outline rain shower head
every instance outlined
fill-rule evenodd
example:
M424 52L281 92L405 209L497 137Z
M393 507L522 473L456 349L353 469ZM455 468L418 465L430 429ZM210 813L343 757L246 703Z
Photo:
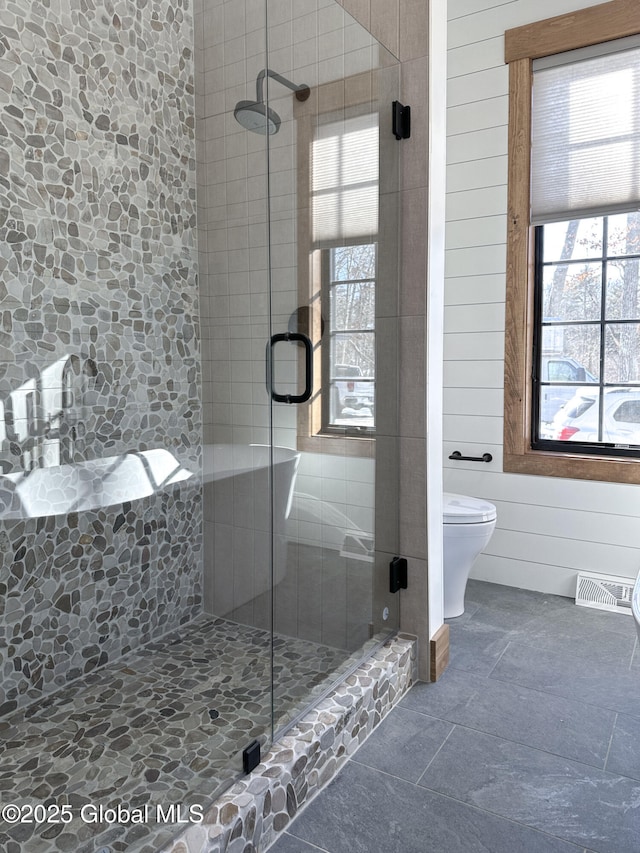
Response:
M280 118L276 111L264 104L263 89L264 77L271 77L293 91L299 101L306 101L310 94L310 89L306 84L298 85L279 74L269 69L263 69L258 75L256 81L256 101L244 100L238 102L234 110L234 117L245 129L259 134L272 135L278 132L281 122Z
M262 134L274 135L280 127L281 120L278 114L272 109L266 106L265 102L244 100L238 102L234 110L234 118L238 121L241 126L250 131Z

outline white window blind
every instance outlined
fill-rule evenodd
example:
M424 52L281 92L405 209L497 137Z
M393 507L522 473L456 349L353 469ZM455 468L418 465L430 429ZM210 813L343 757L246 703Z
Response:
M351 240L375 236L378 230L378 199L379 139L377 114L366 114L323 123L316 128L312 146L312 206L313 242L317 247L326 244L347 243Z
M532 223L537 224L640 209L640 46L622 49L613 46L603 55L579 56L571 62L571 53L548 58L534 63L532 103L531 202Z

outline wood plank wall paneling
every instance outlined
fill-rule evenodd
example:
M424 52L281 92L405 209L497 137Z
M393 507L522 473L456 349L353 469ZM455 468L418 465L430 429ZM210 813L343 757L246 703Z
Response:
M640 564L640 541L637 535L637 519L640 514L640 486L502 473L503 417L501 402L505 345L504 325L507 207L508 68L504 63L504 31L553 16L567 14L599 4L594 0L449 0L449 95L448 120L447 273L445 289L444 418L445 489L494 501L498 508L498 529L488 549L479 559L473 575L489 580L565 595L574 595L576 574L579 569L634 576ZM488 450L495 457L490 464L456 463L447 459L455 448L476 456Z

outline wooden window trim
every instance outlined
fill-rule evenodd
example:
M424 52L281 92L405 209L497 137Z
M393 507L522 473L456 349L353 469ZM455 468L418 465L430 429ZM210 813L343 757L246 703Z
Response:
M637 0L612 0L606 3L508 30L505 34L505 63L523 59L531 60L637 34L640 28L640 11Z
M640 483L640 460L605 456L584 456L579 454L531 450L532 345L533 329L534 230L530 223L530 158L532 62L536 58L605 42L640 33L640 4L635 0L613 0L600 5L509 30L505 35L505 62L509 64L509 99L507 236L504 404L504 472L625 483Z

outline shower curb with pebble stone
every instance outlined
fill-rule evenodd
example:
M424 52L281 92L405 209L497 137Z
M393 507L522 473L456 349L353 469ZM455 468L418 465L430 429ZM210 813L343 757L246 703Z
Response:
M313 799L332 778L416 680L416 640L401 635L390 640L362 664L274 745L257 768L250 774L237 782L208 809L202 823L188 828L166 848L166 853L263 853L285 829L301 808Z

